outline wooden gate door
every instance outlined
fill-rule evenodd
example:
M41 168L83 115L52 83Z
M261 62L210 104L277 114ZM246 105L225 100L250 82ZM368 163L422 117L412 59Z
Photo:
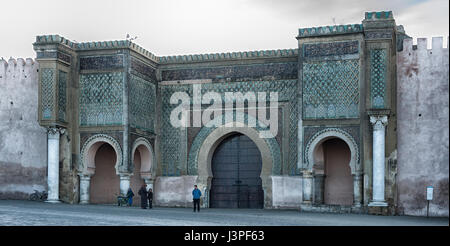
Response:
M215 208L263 208L263 195L262 184L260 176L262 167L262 163L260 151L252 140L246 136L241 134L236 134L224 139L215 151L212 160L212 169L213 175L210 199L210 207Z

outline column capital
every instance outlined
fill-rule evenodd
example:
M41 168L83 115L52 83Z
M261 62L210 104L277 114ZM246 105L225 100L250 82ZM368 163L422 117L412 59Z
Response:
M309 170L304 170L302 171L303 175L303 178L313 178L313 172Z
M46 128L47 132L50 136L53 135L61 135L65 133L66 129L64 128L53 126L51 126Z
M370 115L370 122L374 128L374 130L378 130L385 127L388 123L388 119L387 115Z
M363 172L359 171L354 172L356 173L352 173L352 176L355 178L361 179L363 175Z
M121 180L130 180L132 175L134 174L128 173L120 173L118 174Z
M78 175L80 178L80 180L89 180L91 178L92 174L80 173L78 173Z

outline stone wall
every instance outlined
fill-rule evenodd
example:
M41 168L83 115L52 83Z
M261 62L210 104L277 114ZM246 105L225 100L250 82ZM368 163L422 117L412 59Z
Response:
M29 194L34 192L34 189L41 191L47 189L47 136L45 128L40 127L37 121L38 103L38 74L39 64L31 59L18 59L0 60L0 199L27 199Z
M398 188L398 214L425 216L427 210L426 187L430 185L434 186L433 199L430 204L430 216L449 216L449 80L449 48L443 48L443 38L432 38L432 49L427 49L427 39L417 39L417 46L413 46L412 39L405 39L402 51L397 53L398 105L398 174L397 178Z

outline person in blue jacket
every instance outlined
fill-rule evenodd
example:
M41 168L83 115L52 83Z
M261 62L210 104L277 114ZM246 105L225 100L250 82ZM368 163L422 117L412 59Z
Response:
M194 185L194 190L192 192L193 198L194 210L195 213L196 209L197 206L197 212L201 211L200 210L200 199L201 195L202 195L200 190L198 189L197 185Z
M134 198L134 193L133 193L131 188L129 188L126 196L128 200L128 205L131 206L132 206L133 196Z

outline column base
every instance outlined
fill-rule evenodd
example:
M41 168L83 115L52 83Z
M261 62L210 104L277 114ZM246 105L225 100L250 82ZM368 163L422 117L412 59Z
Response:
M43 202L50 203L61 203L61 201L57 200L47 200Z
M90 203L87 201L80 201L79 204L84 205L86 205Z
M352 206L355 208L361 208L362 206L362 204L360 203L354 203Z
M386 207L389 205L386 202L382 201L373 201L369 203L368 206L371 207Z

